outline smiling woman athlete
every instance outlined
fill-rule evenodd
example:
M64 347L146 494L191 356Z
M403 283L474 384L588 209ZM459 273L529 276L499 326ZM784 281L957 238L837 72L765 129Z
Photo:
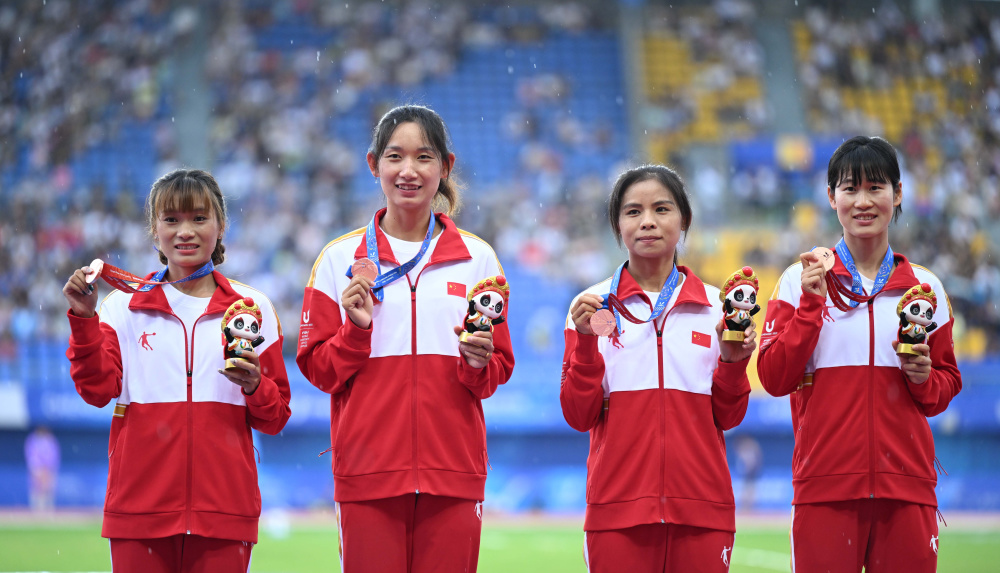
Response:
M889 224L900 215L903 190L896 150L883 138L859 136L842 143L828 164L828 199L842 226L843 237L836 246L831 276L816 253L807 252L783 274L769 304L757 367L764 387L773 396L790 395L794 432L792 546L793 569L796 573L819 571L850 572L934 572L937 560L936 483L934 443L926 418L943 412L962 386L953 351L951 309L940 281L925 268L912 263L889 247ZM930 285L940 301L933 319L940 325L928 335L926 344L914 344L915 355L894 353L900 320L897 305L905 291L922 284ZM835 287L833 304L828 304L828 285ZM850 292L849 301L842 301L839 291Z
M331 396L331 444L343 570L375 572L476 571L487 464L485 427L481 403L511 376L514 362L506 321L492 331L476 332L460 343L458 336L469 306L465 295L482 279L503 273L491 247L480 239L457 228L447 214L432 212L434 203L442 203L451 214L458 205L458 190L450 179L455 163L442 119L429 108L410 105L391 109L377 124L366 160L386 199L387 206L375 214L368 226L331 241L320 254L305 292L297 362L308 381ZM376 263L382 273L374 280L354 265L363 259Z
M213 268L225 260L222 239L227 223L226 203L214 177L201 170L178 170L163 176L153 185L147 200L148 227L165 269L146 279L176 282L130 293L115 290L105 298L97 314L97 283L86 283L87 266L74 272L62 290L69 304L71 377L84 401L100 408L116 398L108 450L109 470L102 535L110 539L113 570L158 573L197 572L246 573L257 534L261 503L250 428L276 435L288 421L290 392L281 352L282 336L272 305L260 291L230 281ZM230 304L251 297L262 314L264 342L253 351L242 351L241 371L220 373L224 360L218 325Z

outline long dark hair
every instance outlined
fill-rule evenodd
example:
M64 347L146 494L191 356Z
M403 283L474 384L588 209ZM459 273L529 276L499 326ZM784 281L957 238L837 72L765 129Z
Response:
M442 202L447 204L446 212L450 217L457 212L461 205L460 191L461 186L453 176L453 165L449 165L450 147L450 138L446 127L441 117L432 109L418 105L403 105L394 108L383 115L373 130L372 141L368 151L378 160L386 148L393 133L400 124L412 122L419 126L424 137L437 153L441 162L449 171L449 176L442 178L435 196L435 205L440 208Z
M838 185L849 176L855 185L860 185L863 178L869 181L890 184L894 195L899 188L900 170L897 153L894 147L881 137L875 136L856 136L842 143L831 157L828 166L828 179L829 193L832 198ZM893 221L897 220L902 211L901 204L894 208Z
M623 172L616 181L609 197L607 215L617 243L622 246L620 222L621 210L625 194L632 185L648 180L656 180L670 192L681 214L682 220L682 229L686 236L692 221L692 208L683 181L675 171L663 165L642 165ZM674 263L678 262L676 250L674 256Z
M201 208L209 208L213 211L220 226L220 233L227 228L228 219L225 199L217 182L211 174L203 170L189 169L178 169L162 176L153 185L147 198L145 211L150 234L154 236L157 217L165 211L189 212ZM212 262L217 266L225 261L225 248L220 235L212 255ZM160 263L167 264L168 260L162 252L158 250Z

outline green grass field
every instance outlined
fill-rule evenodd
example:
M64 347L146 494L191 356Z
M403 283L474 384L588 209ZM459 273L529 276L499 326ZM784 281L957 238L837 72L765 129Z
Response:
M107 540L99 537L100 526L96 520L78 520L65 524L4 517L0 523L0 572L23 571L110 571ZM582 534L579 525L565 520L495 520L493 525L488 518L482 536L479 572L539 572L552 573L585 571L582 559ZM287 534L277 538L270 535L262 527L260 543L254 548L251 571L257 573L305 573L338 571L336 527L327 520L296 520ZM986 526L974 524L941 529L940 552L938 571L942 573L994 572L1000 570L1000 530L994 520ZM764 573L789 570L789 547L787 530L771 522L751 526L741 525L737 534L730 572L735 573Z

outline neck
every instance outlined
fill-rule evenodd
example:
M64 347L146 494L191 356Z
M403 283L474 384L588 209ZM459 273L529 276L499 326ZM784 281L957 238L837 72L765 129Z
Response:
M873 237L861 238L845 235L845 243L853 258L859 273L872 280L877 276L881 263L889 247L888 233Z
M172 285L179 291L187 295L200 298L207 298L212 296L217 286L214 276L211 273L202 277ZM170 281L181 280L195 271L188 272L183 269L168 266L168 271L163 280Z
M380 223L382 230L387 234L395 238L407 241L418 242L425 238L430 215L430 209L419 211L395 209L390 206Z
M656 258L649 259L640 257L630 257L628 267L629 271L633 278L644 291L653 292L661 291L674 266L672 253L670 257Z

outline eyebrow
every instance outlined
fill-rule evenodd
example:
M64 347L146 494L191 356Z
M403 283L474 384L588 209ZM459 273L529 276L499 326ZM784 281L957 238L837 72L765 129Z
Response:
M429 146L424 146L417 148L417 151L421 151L428 152L432 154L436 155L436 152L434 148ZM386 147L385 151L393 150L396 151L402 151L404 147L397 145L391 145Z
M674 201L669 199L664 199L653 202L652 206L669 205L675 205ZM631 202L622 205L622 209L633 207L641 207L642 205L636 202Z

